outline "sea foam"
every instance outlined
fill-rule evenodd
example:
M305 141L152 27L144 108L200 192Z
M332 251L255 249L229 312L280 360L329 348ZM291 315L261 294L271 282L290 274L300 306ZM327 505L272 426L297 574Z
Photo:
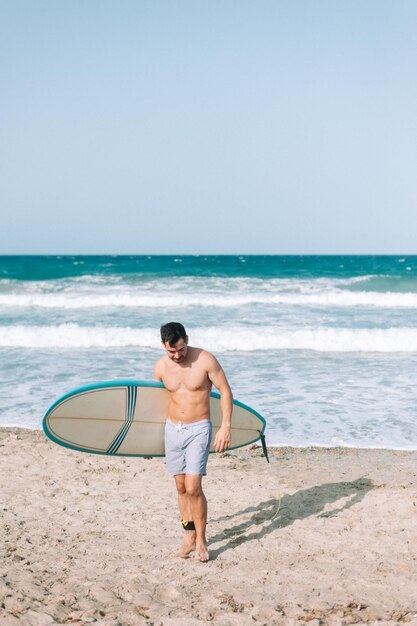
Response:
M142 292L117 292L80 294L74 291L66 293L22 293L0 294L0 307L21 309L28 308L59 309L67 310L97 308L177 308L200 307L234 308L256 304L279 306L338 307L411 308L417 308L417 293L386 293L339 290L315 292L316 293L274 293L261 291L216 293L180 292L168 293L164 291Z
M412 328L366 329L320 328L293 329L277 327L253 327L224 327L195 328L192 332L193 343L217 352L237 351L241 352L295 350L308 350L320 352L396 352L417 353L417 329ZM160 349L160 341L155 328L107 327L91 327L70 323L53 326L39 326L21 325L0 327L0 347L29 348L57 348L68 349L137 347L143 349Z

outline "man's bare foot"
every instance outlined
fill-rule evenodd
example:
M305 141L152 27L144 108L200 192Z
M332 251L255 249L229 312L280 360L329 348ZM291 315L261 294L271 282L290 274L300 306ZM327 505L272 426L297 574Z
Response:
M177 553L174 555L181 558L188 558L193 551L195 551L196 547L195 539L195 535L193 532L191 537L187 537L187 535L192 533L187 533L185 537L184 541L181 547Z
M196 550L195 559L201 562L205 562L209 561L209 554L206 545L203 543L196 546Z

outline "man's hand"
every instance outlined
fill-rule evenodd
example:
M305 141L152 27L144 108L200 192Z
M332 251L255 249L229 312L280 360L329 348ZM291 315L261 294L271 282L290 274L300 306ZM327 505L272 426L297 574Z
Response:
M231 443L231 434L230 427L226 427L222 426L217 433L215 437L214 446L216 452L223 452L229 448Z

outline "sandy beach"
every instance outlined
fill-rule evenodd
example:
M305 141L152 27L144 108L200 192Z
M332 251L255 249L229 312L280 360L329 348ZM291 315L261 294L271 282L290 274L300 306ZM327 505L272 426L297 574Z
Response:
M2 552L0 571L0 616L2 626L65 624L191 626L208 620L221 626L255 624L377 624L417 623L417 452L336 448L274 448L269 466L259 448L211 455L205 489L209 502L208 536L211 561L207 564L171 556L182 539L173 481L166 476L164 459L122 459L76 453L53 444L39 431L4 428L0 430Z

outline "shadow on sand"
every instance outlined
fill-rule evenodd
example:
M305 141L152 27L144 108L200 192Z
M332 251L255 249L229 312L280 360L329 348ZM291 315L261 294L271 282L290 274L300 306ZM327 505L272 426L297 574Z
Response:
M327 483L301 490L291 495L284 495L281 500L271 499L227 516L212 520L212 522L230 522L233 518L251 514L250 518L243 522L226 528L220 533L210 538L208 542L210 546L226 539L226 543L216 549L210 549L211 559L215 558L224 552L248 541L259 540L278 529L291 525L294 521L304 519L311 516L326 517L332 517L360 502L374 486L371 480L365 478L361 478L351 482ZM326 505L330 504L348 498L340 507L324 512Z

